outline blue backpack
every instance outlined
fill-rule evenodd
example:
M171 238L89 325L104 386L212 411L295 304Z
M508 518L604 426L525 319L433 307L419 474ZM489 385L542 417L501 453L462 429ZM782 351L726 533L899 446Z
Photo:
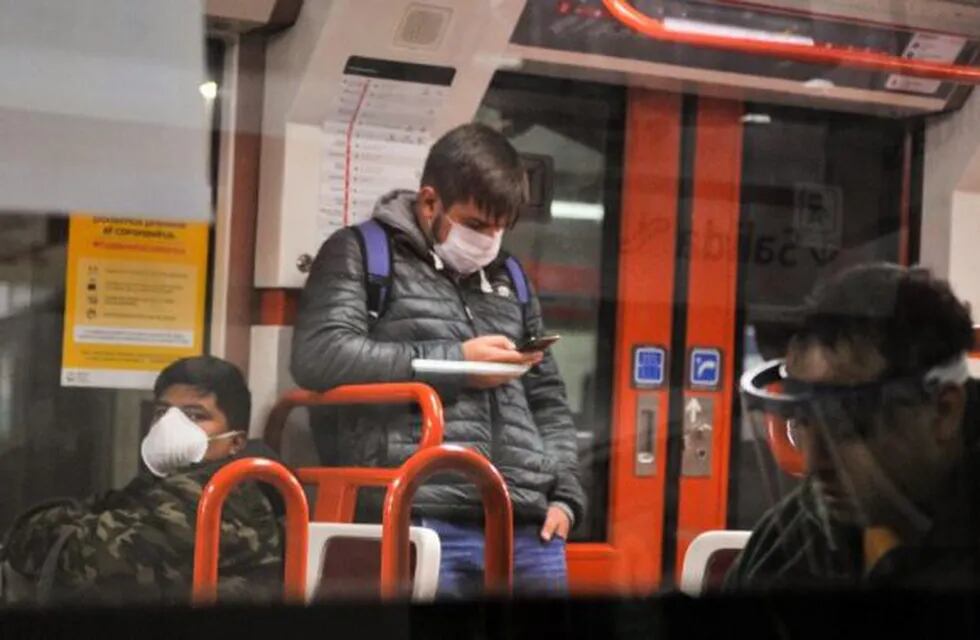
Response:
M377 320L384 313L385 305L391 285L392 269L392 253L389 236L384 227L373 218L354 227L358 233L366 278L367 301L368 311L372 320ZM514 287L516 296L522 307L526 307L530 299L528 283L523 270L516 258L508 256L504 263Z

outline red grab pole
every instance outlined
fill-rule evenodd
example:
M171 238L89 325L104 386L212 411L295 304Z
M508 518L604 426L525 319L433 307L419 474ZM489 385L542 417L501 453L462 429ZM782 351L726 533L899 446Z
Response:
M268 418L264 435L265 442L275 451L280 452L282 435L288 415L295 407L302 406L413 403L420 407L422 420L420 449L442 444L444 427L442 402L437 392L427 384L414 382L399 383L385 383L341 386L322 393L297 389L287 392L275 405Z
M226 465L218 471L204 488L198 507L194 555L192 599L194 604L214 604L217 594L221 514L225 499L234 487L246 480L260 480L275 486L284 496L286 511L284 574L284 599L288 602L303 603L305 599L308 550L308 508L301 484L286 467L272 460L260 458L243 458Z
M498 471L486 458L471 450L455 446L440 446L419 451L405 462L386 494L383 516L381 568L381 593L383 598L390 599L404 596L409 577L409 531L411 502L419 487L433 475L446 472L457 472L465 476L480 489L484 505L485 525L485 588L490 593L510 593L512 585L513 531L512 507L506 483Z
M681 32L668 29L663 22L636 9L629 0L603 0L604 6L614 18L635 31L658 41L794 60L807 63L824 64L867 69L904 75L964 83L980 84L980 67L917 60L871 50L836 45L827 43L805 44L766 41L736 36Z

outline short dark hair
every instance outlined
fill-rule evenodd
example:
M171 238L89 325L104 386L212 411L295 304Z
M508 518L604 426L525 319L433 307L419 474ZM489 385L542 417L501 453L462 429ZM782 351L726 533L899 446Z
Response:
M179 384L192 386L204 394L214 393L218 407L225 415L231 430L247 430L250 422L251 406L251 394L240 370L231 363L216 357L205 355L180 359L167 366L156 379L153 390L155 398L159 399L170 387Z
M798 341L816 340L821 345L833 347L843 340L855 343L870 343L887 361L886 377L913 375L945 362L971 348L973 338L972 323L969 306L958 299L946 281L934 277L929 270L921 267L908 267L887 263L873 263L856 266L838 273L816 289L805 305L794 339Z
M431 147L423 169L421 185L434 187L446 209L457 203L473 202L477 208L495 222L514 223L526 198L525 173L518 153L502 134L482 124L465 124L455 128L444 135Z

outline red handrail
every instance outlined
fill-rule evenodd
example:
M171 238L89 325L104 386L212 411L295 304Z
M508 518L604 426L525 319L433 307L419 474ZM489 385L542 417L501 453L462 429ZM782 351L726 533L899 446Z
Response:
M488 593L509 593L512 585L513 529L512 507L506 483L495 467L485 458L474 451L454 446L443 446L421 450L403 464L397 477L389 488L384 503L381 564L381 593L383 598L391 599L404 596L409 576L409 523L412 499L420 486L434 474L446 472L461 472L480 489L484 505L485 527L485 587Z
M789 440L787 421L779 418L770 417L766 418L766 435L768 444L775 460L782 470L788 474L797 477L803 477L805 470L805 466L802 452Z
M312 485L316 487L316 501L313 506L312 519L316 522L353 522L359 488L370 487L388 487L400 471L396 468L328 467L306 467L295 470L300 482L305 485Z
M245 480L257 480L266 482L276 487L285 499L286 517L284 571L284 599L288 602L303 603L305 599L306 568L308 555L308 508L302 486L289 470L275 461L259 458L243 458L222 467L205 486L198 506L194 556L192 600L196 604L214 604L217 594L221 514L225 499L234 487Z
M862 68L911 76L966 83L980 83L980 68L969 66L910 59L875 51L824 43L817 43L813 45L765 41L733 36L681 32L667 29L661 21L645 14L634 7L629 0L603 0L603 4L612 16L626 26L642 34L659 41L795 60L801 62Z
M442 402L437 392L426 384L414 382L399 383L385 383L341 386L322 393L296 389L283 395L272 410L266 424L264 440L275 452L280 452L282 436L288 414L298 406L415 403L420 406L422 419L420 449L442 444L444 427Z

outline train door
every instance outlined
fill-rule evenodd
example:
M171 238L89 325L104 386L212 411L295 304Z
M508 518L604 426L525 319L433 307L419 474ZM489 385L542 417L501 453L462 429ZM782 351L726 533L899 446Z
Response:
M615 377L609 543L621 553L614 570L615 580L632 590L646 591L672 583L687 544L700 531L725 527L731 416L735 397L733 385L739 238L739 172L742 160L741 103L632 89L628 94L617 299L619 312L615 336Z
M764 510L795 485L795 479L773 469L762 469L772 458L739 422L737 385L746 362L783 355L796 311L819 279L852 264L880 260L908 263L920 171L917 126L897 120L815 110L780 108L698 96L670 97L634 89L628 100L631 112L653 111L653 122L679 122L679 133L671 138L631 117L627 126L626 171L648 175L641 183L624 182L623 226L635 232L622 234L620 296L623 317L635 316L640 333L633 335L625 322L618 329L618 373L614 456L624 472L630 465L637 476L650 443L654 443L654 475L662 473L662 481L651 482L655 504L645 549L659 565L655 574L660 585L674 584L689 543L704 530L752 527ZM653 213L660 171L651 168L676 159L674 216ZM627 264L638 261L636 281L626 280ZM677 143L676 156L647 155L658 144L662 155ZM651 245L633 254L638 235ZM663 303L647 307L648 297L657 296ZM613 482L638 482L620 475ZM646 432L653 416L654 436Z
M910 229L918 225L913 222L921 154L917 154L918 128L903 121L816 110L783 108L702 98L688 98L685 115L691 131L682 143L687 161L682 167L682 201L678 209L680 253L676 257L675 307L684 339L674 339L673 365L684 378L673 385L668 450L668 492L665 498L664 576L676 575L690 541L705 529L748 528L797 481L776 469L761 470L772 458L740 423L737 401L738 380L747 363L783 355L795 313L819 279L852 264L881 260L907 263L910 259Z
M522 153L549 155L555 164L555 191L551 217L523 221L508 238L508 249L521 258L539 291L549 328L565 337L555 348L578 428L583 476L591 502L588 521L578 525L568 552L572 587L576 592L622 590L642 593L673 582L689 542L704 530L751 526L765 507L794 484L792 478L760 471L755 441L739 424L736 383L746 361L778 355L791 312L821 275L862 260L907 260L914 177L913 132L901 121L763 105L504 73L496 76L477 118L504 131Z
M538 290L548 328L564 337L553 349L564 379L578 432L583 481L590 500L588 521L577 525L567 551L573 592L643 592L655 589L662 579L666 520L665 498L677 485L669 481L667 429L672 405L671 381L683 375L671 369L672 338L677 309L674 301L682 154L684 99L674 94L631 91L621 87L502 73L497 75L476 117L504 132L521 153L550 156L555 170L554 199L549 217L523 221L508 235L507 248L521 259Z

